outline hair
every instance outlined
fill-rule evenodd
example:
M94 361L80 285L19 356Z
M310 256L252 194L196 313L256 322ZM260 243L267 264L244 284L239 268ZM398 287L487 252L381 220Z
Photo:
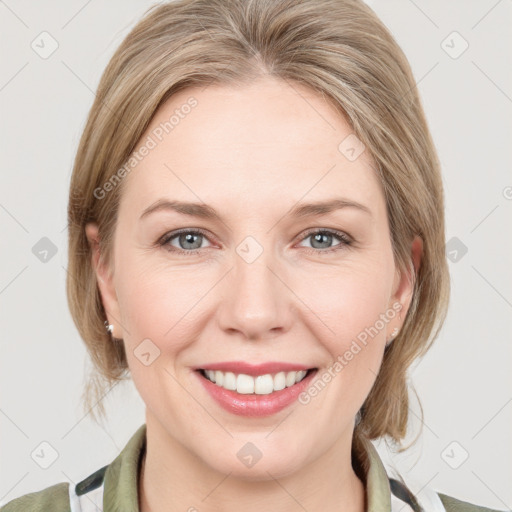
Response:
M359 413L360 419L354 430L354 438L375 439L386 436L398 444L407 434L409 400L407 370L415 359L423 356L432 345L446 317L449 295L449 277L445 251L444 197L439 163L409 63L397 43L370 7L358 0L178 0L151 6L118 47L104 71L77 150L70 184L68 214L69 228L69 257L67 295L71 314L93 362L93 374L84 387L83 403L96 421L95 406L103 418L105 414L102 398L113 385L130 376L123 341L111 338L104 325L106 319L84 226L89 222L98 223L101 260L114 272L113 240L124 179L99 199L95 193L126 164L159 107L173 94L189 87L210 85L241 86L267 76L304 85L320 94L347 120L356 136L363 142L373 158L386 202L394 261L400 272L412 272L414 284L411 302L398 337L385 350L379 374ZM420 267L415 270L411 261L411 241L419 235L424 243Z

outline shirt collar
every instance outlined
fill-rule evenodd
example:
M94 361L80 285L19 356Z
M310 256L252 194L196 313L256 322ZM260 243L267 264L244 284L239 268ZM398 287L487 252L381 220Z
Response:
M146 424L142 424L130 439L116 459L107 468L104 481L104 510L122 510L126 512L139 512L138 501L138 480L142 459L146 446ZM365 485L367 512L391 511L391 492L387 473L378 453L372 442L366 439L360 439L363 452L358 455L362 459L362 467L365 473Z
M363 449L363 453L357 456L366 459L366 466L364 463L362 467L368 467L365 471L365 476L366 480L365 484L367 508L367 512L374 512L391 511L391 493L389 481L387 473L382 461L377 451L372 442L362 437L360 441Z

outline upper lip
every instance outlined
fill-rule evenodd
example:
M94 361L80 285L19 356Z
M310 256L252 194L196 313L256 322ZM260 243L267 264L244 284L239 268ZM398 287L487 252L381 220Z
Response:
M217 370L225 372L231 372L237 374L244 374L254 376L269 374L273 374L281 372L286 372L306 370L313 368L313 367L300 364L284 362L268 362L256 364L251 364L241 361L227 361L225 362L217 362L196 367L195 370Z

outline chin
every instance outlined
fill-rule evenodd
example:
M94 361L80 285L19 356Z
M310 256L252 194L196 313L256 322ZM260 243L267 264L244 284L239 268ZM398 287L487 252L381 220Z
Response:
M285 477L297 471L297 462L292 460L286 462L268 459L264 463L263 458L251 467L247 467L240 463L236 464L231 463L222 468L215 468L220 472L243 481L249 482L268 481Z
M298 459L297 454L303 453L303 449L291 445L285 450L281 442L276 447L267 441L255 439L252 443L245 435L242 439L237 439L229 446L220 449L215 455L213 460L202 459L216 471L246 481L267 481L277 478L285 477L297 471L302 461Z

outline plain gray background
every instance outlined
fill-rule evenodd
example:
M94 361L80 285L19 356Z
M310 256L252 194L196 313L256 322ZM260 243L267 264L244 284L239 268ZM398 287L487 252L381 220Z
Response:
M2 63L0 72L1 140L0 222L1 232L0 298L1 368L1 453L0 504L62 481L77 482L114 459L133 433L144 421L144 405L131 381L115 387L105 398L109 420L101 427L81 412L80 397L90 363L70 316L65 295L67 259L67 193L74 155L101 73L120 42L152 2L137 0L34 2L9 0L0 2ZM423 434L417 443L402 455L390 454L382 441L375 444L389 467L397 468L416 493L426 486L462 499L497 509L512 508L512 432L511 321L512 304L511 239L512 182L510 148L512 141L512 77L510 33L512 10L511 0L453 1L372 0L368 2L395 36L410 61L443 167L452 293L448 319L432 351L412 368L410 376L424 409ZM53 451L41 442L50 443L58 458L45 470L37 464L30 454ZM419 407L411 391L411 433L406 442L413 439L420 429ZM35 254L44 236L56 247L44 263ZM59 47L45 59L33 47L43 38L48 52L53 38Z

